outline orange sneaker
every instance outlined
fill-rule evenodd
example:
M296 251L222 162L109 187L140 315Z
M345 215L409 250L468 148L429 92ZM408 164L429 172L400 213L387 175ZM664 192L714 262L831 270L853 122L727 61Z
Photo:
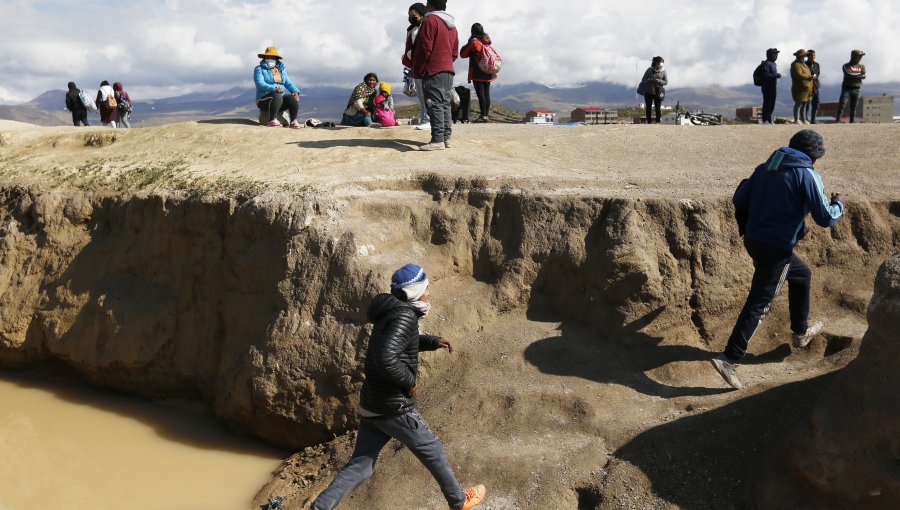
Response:
M484 499L486 495L486 489L484 485L477 485L477 486L469 488L464 491L466 495L466 501L461 510L469 510L480 504Z

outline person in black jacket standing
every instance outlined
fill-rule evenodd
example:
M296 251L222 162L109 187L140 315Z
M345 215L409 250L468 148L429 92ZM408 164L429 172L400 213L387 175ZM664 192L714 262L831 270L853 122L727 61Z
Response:
M87 108L83 105L79 95L80 91L74 82L68 82L68 91L65 98L66 108L71 112L74 126L78 127L80 123L85 126L89 126L87 115Z
M763 124L774 124L773 115L776 103L777 93L777 80L781 78L781 74L778 73L776 61L780 52L775 48L769 48L766 52L766 60L762 62L763 72L761 78L761 89L763 98L762 115Z
M810 48L807 52L806 63L813 76L813 89L811 99L807 106L807 113L806 117L812 125L817 123L816 118L820 103L819 89L820 89L820 64L815 60L816 56L816 51Z
M353 489L373 474L374 465L381 450L391 438L397 439L413 453L431 473L440 486L451 510L469 510L482 502L486 491L482 484L463 491L453 472L441 441L435 436L416 408L418 360L419 350L431 351L444 348L453 353L453 343L440 337L419 334L418 321L430 311L430 294L427 289L429 282L423 268L414 264L408 264L395 272L392 278L390 294L380 294L373 299L366 314L373 327L367 350L364 370L365 378L360 397L360 423L355 448L349 462L311 505L310 510L332 510Z

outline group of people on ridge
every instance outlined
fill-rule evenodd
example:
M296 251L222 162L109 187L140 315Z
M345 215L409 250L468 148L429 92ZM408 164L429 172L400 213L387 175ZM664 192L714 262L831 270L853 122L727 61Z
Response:
M114 128L120 127L131 128L130 120L133 109L130 95L125 91L121 82L115 82L111 87L108 81L102 80L95 99L78 88L74 82L69 82L65 99L66 109L71 112L74 126L89 126L88 117L88 111L99 111L102 125Z
M793 123L798 124L817 124L817 115L820 102L820 66L816 59L816 50L799 49L793 54L795 58L790 69L792 98L794 102L793 111ZM866 76L866 68L860 61L865 54L862 50L854 49L851 53L850 61L842 66L843 80L835 122L841 123L844 112L849 109L849 122L854 123L862 83ZM766 51L766 60L762 61L754 73L754 83L761 87L763 99L762 114L762 124L774 124L773 115L777 94L777 82L782 76L778 71L776 62L780 51L774 47Z

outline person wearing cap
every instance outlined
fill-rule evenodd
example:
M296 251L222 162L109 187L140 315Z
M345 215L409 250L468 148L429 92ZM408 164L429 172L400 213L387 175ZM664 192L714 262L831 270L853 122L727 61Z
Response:
M820 97L819 93L820 87L820 66L816 59L816 53L814 49L807 50L806 63L813 77L813 86L810 101L807 105L806 117L810 124L817 124L816 118L820 102Z
M809 68L804 60L808 53L805 49L799 49L794 54L795 60L791 65L792 95L794 102L793 114L795 124L808 124L806 117L806 112L807 106L812 94L813 84L813 77Z
M454 474L442 443L433 433L416 408L419 352L443 349L453 352L454 345L443 337L419 334L419 320L427 316L431 308L431 295L428 289L429 281L423 268L415 264L407 264L393 273L389 292L375 296L367 309L367 318L373 325L367 349L364 370L365 378L360 395L360 422L354 450L349 461L332 482L312 503L310 510L332 510L352 490L371 476L379 453L391 438L398 440L428 469L437 482L451 510L471 510L485 499L486 490L482 484L463 491Z
M862 50L856 49L851 51L851 57L850 61L842 66L843 76L842 86L836 118L837 123L841 123L843 113L847 108L849 101L849 122L854 124L858 101L863 80L866 78L866 66L860 63L862 58L865 54Z
M788 285L788 296L793 345L797 348L805 348L824 326L822 322L808 323L811 271L793 251L794 246L805 234L805 219L808 213L818 225L828 228L835 225L846 211L842 194L826 195L822 178L814 169L814 163L825 154L824 141L820 134L812 130L805 129L798 132L790 139L789 146L776 150L764 164L758 166L750 177L739 185L732 198L746 250L753 260L754 270L748 298L740 313L724 351L713 358L712 363L728 384L737 390L743 387L737 375L737 367L746 353L750 341L785 281Z
M761 79L761 89L763 98L762 111L762 116L763 124L773 124L773 114L776 102L777 92L777 80L781 78L781 74L778 71L776 61L780 52L775 48L769 48L766 52L766 60L762 61L761 66L762 70Z
M282 58L276 47L267 47L264 53L257 54L261 61L254 71L254 80L256 87L256 104L260 111L259 118L259 123L271 127L283 127L278 119L284 111L289 111L289 128L300 128L304 125L298 121L300 90L292 80L286 71Z

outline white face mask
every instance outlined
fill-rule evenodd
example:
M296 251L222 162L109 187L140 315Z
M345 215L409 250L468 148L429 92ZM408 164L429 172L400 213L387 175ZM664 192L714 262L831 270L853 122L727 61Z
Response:
M269 68L275 68L277 64L277 60L273 59L264 59L264 64Z
M427 316L430 310L431 306L430 302L418 301L412 301L408 303L418 310L423 314L423 317Z

